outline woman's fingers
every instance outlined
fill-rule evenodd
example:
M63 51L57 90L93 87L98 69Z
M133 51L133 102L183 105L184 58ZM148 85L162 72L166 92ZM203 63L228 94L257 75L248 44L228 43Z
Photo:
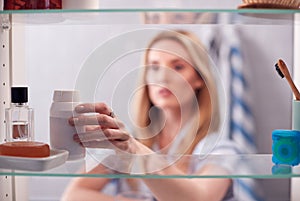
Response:
M74 140L78 142L84 143L86 142L90 142L113 141L125 141L129 139L130 137L127 133L121 130L117 129L107 129L103 130L100 130L90 131L83 133L81 133L74 135Z
M113 118L107 115L100 114L96 114L94 115L80 115L69 119L69 123L74 126L74 125L78 126L89 125L97 125L101 127L114 128L123 128L124 126L124 124L119 120L115 118Z
M101 128L101 126L97 125L87 125L83 128L85 128L85 131L91 131L100 130Z
M76 106L75 110L79 115L75 117L70 118L69 121L70 125L75 126L84 126L86 131L85 132L74 135L74 140L79 143L84 147L97 148L108 148L126 150L130 147L131 138L125 130L125 125L117 118L113 118L115 117L112 110L104 103L85 103Z
M112 111L105 103L86 103L78 105L75 108L75 112L80 113L97 113L109 115L113 112Z
M95 141L101 141L108 140L108 139L105 135L102 130L96 130L94 131L90 131L83 133L75 134L73 138L76 142L80 142L84 143L82 142Z
M103 130L100 130L88 131L84 133L79 133L74 135L74 140L78 142L96 141L113 140L123 141L128 140L130 136L125 132L120 130L114 129L107 129Z
M114 149L116 148L115 145L114 145L109 141L87 141L89 142L84 142L80 143L83 147L92 148L101 148L110 149Z

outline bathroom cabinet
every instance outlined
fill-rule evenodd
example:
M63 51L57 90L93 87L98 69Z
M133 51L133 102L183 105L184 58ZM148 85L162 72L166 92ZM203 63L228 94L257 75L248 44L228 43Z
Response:
M141 49L152 36L160 30L171 29L185 29L193 31L205 38L218 37L218 31L238 30L237 34L232 37L240 36L239 43L244 49L251 48L246 55L245 61L256 66L247 69L252 76L252 84L257 80L264 80L264 76L268 77L262 87L269 88L267 94L275 101L287 101L292 98L286 83L278 78L275 71L260 68L271 68L277 58L284 57L294 73L294 80L300 87L300 10L274 9L237 9L240 1L221 2L217 0L209 1L126 1L100 1L100 8L89 10L10 10L0 11L0 45L0 142L5 141L5 128L4 111L10 104L9 88L13 85L29 85L30 103L35 110L36 129L35 134L37 140L49 142L48 119L51 100L53 90L59 88L75 88L85 91L83 95L83 101L93 101L97 100L111 102L121 117L126 114L114 99L125 100L116 95L113 100L111 91L125 90L136 84L132 80L136 76L131 67L140 65ZM141 178L193 178L200 177L231 178L278 179L291 180L291 200L295 201L300 199L300 195L296 190L300 185L297 179L300 175L300 167L296 166L285 169L278 169L272 162L270 126L274 129L291 126L291 104L287 103L266 118L256 114L255 118L261 124L269 124L267 129L262 128L256 135L263 138L263 142L257 139L259 149L258 154L227 156L217 156L226 159L236 165L235 171L229 174L220 174L204 176L190 175L170 175L162 176L153 174L137 175L116 174L102 175L88 175L94 177L122 178L126 177ZM72 163L68 162L58 167L43 171L24 171L9 169L0 169L0 201L30 200L32 190L28 190L29 181L36 178L58 178L58 182L62 179L88 176L77 172L79 166L85 164L87 169L93 164L93 155L100 158L109 152L88 154L88 159ZM177 18L178 22L166 21L158 24L155 20L145 24L145 13L153 16L160 13ZM203 21L191 22L179 22L185 16L180 14L190 14L205 15L216 18L207 18ZM257 111L268 108L268 98L264 98L261 106L255 104ZM254 86L250 95L255 96L256 100L260 100L260 94L255 91L260 86ZM112 86L108 84L114 80L124 81L125 85ZM243 171L240 165L249 165L251 171ZM283 92L277 98L273 90ZM280 115L282 110L286 118L282 119L275 114ZM192 156L192 160L201 160L201 156ZM272 89L272 81L276 87ZM84 80L88 75L90 80ZM261 51L260 47L266 48ZM274 71L274 75L269 74Z

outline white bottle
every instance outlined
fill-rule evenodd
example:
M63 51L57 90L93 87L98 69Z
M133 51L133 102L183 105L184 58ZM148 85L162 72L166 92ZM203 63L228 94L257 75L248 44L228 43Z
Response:
M74 134L82 132L82 127L80 128L71 126L68 122L68 119L73 116L76 116L74 109L76 105L80 104L79 91L55 90L53 96L53 100L50 111L50 144L53 149L68 150L69 154L68 160L75 160L84 158L86 153L85 148L80 145L76 142L73 139Z
M99 0L68 0L62 0L62 8L65 9L95 9L99 9Z

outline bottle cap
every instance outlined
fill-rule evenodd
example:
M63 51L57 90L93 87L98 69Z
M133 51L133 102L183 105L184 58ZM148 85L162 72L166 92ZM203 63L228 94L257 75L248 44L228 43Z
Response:
M79 102L80 100L79 91L73 90L55 90L53 96L53 101L56 102Z
M14 103L27 103L28 101L28 87L11 87L11 102Z

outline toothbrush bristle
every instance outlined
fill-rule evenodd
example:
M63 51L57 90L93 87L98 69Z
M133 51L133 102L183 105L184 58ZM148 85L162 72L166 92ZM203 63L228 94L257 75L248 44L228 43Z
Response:
M284 75L281 71L277 62L275 65L275 68L281 78L284 78Z

